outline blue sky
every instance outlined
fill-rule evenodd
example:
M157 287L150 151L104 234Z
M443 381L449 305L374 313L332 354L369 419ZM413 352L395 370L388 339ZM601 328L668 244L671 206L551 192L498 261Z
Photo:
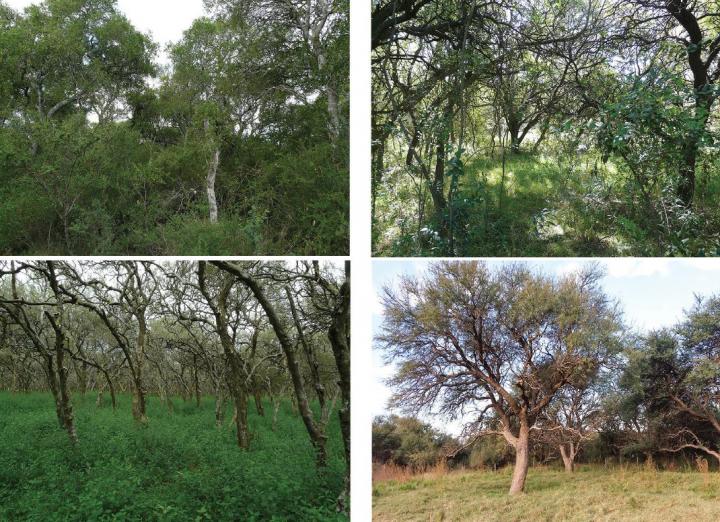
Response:
M695 294L703 295L720 294L720 259L655 259L614 258L597 260L606 269L607 275L602 281L602 286L608 294L619 301L627 323L638 331L646 331L664 326L671 326L681 318L684 310L693 304ZM382 307L378 299L379 293L385 285L392 285L400 274L421 275L431 260L373 260L373 284L375 291L375 301L373 305L373 327L376 332L382 322ZM373 382L370 397L373 416L387 412L386 404L391 392L383 381L393 374L394 367L385 365L380 352L373 350ZM587 259L564 259L527 259L522 261L548 274L561 274L573 271L587 263ZM461 424L449 425L440 419L425 418L437 426L456 432ZM508 260L491 259L486 262L492 267L499 266Z

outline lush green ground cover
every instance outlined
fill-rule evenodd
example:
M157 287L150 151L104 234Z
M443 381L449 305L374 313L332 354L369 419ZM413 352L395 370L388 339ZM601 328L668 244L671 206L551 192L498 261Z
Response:
M653 471L638 467L605 468L600 466L581 466L572 476L556 468L532 467L528 476L525 495L510 497L507 493L510 482L511 469L507 468L497 472L467 471L422 475L407 479L375 482L373 492L373 518L377 521L432 520L504 521L656 521L718 521L720 501L720 474L715 473Z
M560 155L547 156L538 154L520 153L507 155L504 166L501 157L479 157L467 160L453 204L452 217L455 255L468 257L483 256L619 256L716 255L720 246L720 216L717 205L720 183L710 171L700 174L693 212L682 211L663 200L662 190L659 185L652 197L644 195L634 184L631 176L612 161L603 163L600 157L589 153L580 157L565 158ZM448 246L432 233L439 225L429 222L417 223L417 193L401 174L393 180L393 190L379 194L377 207L380 218L375 229L375 254L389 256L448 255ZM431 215L430 204L425 202L425 216Z
M316 473L312 448L301 419L293 413L289 402L281 407L276 431L271 431L272 413L269 403L264 419L251 408L249 421L253 434L250 452L243 452L236 446L233 430L228 426L233 410L228 406L226 425L219 432L214 426L214 405L211 397L203 399L200 409L177 398L173 415L154 397L149 400L149 426L145 428L135 426L130 413L130 397L121 396L116 414L109 406L96 408L94 395L73 397L80 443L77 448L72 448L65 433L59 429L50 394L13 395L2 392L0 396L0 520L64 521L113 520L199 521L204 520L336 520L345 518L335 513L335 502L343 486L344 464L339 423L334 415L329 430L329 468L323 476Z

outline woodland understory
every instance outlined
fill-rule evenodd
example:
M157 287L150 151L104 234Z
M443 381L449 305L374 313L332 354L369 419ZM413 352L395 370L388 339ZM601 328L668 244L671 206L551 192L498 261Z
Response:
M42 0L17 13L0 0L0 254L77 255L323 255L347 253L349 238L348 101L349 80L349 9L347 0L204 0L206 16L195 20L181 40L163 49L148 36L135 29L113 0Z
M61 467L97 466L85 440L98 440L99 433L123 422L125 436L137 441L134 450L119 437L111 439L128 457L137 480L145 480L136 465L149 455L142 450L142 443L172 445L174 426L189 430L187 414L197 415L192 422L202 422L202 437L213 447L223 447L221 454L229 453L227 433L232 433L236 452L248 454L218 466L224 467L244 460L261 472L263 459L284 460L281 450L293 453L293 465L311 465L319 477L307 483L325 504L310 506L328 514L349 512L350 416L350 267L316 262L278 263L87 261L4 261L0 266L0 390L13 393L0 395L8 410L0 433L12 433L34 418L43 419L38 436L47 434L49 447L21 448L12 459L12 466L0 474L0 499L33 493L22 485L23 473L42 473L31 464L47 457ZM235 510L213 519L252 518L254 506L265 513L257 519L269 519L268 506L259 500L243 512L230 489L227 500ZM216 464L196 456L200 448L191 445L173 452L174 466L201 460L208 474ZM142 507L131 499L129 505L112 503L105 515L119 515L123 509L136 513ZM298 494L298 488L288 487L289 477L277 475L278 496ZM310 497L284 498L283 509L308 507ZM164 412L156 428L149 402ZM279 425L288 438L283 442L273 433ZM188 434L176 434L182 447ZM83 407L79 414L75 399L79 397ZM233 412L232 420L225 419L228 408ZM88 395L96 396L94 411ZM55 423L47 423L54 409ZM42 486L36 494L49 494ZM277 517L291 516L278 510ZM33 418L23 416L32 409ZM268 470L279 470L268 462ZM329 502L327 491L335 491Z
M395 256L441 255L446 256L659 256L718 255L720 244L720 163L717 114L720 72L720 19L717 2L700 0L557 0L385 0L374 3L372 17L373 75L373 246L375 254Z

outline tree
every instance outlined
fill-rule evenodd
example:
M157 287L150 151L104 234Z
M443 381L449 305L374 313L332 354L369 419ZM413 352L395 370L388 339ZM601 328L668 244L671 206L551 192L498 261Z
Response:
M282 349L285 356L299 410L312 444L316 452L316 463L319 468L325 467L327 463L326 443L327 439L326 429L330 408L324 407L318 420L310 406L308 395L306 390L296 347L303 342L300 338L294 342L279 309L271 300L272 287L268 288L262 283L263 279L277 279L273 276L272 269L268 274L257 270L257 266L219 261L212 261L214 265L226 272L233 275L239 283L249 289L264 311ZM280 271L280 280L286 279ZM297 335L303 330L299 329Z
M78 437L76 429L68 384L68 370L65 357L67 348L68 334L65 328L65 322L68 317L59 286L58 276L54 262L48 261L31 265L22 264L15 268L13 261L8 269L0 270L0 281L6 276L11 276L10 295L0 295L0 309L6 313L11 321L23 332L33 347L43 359L46 381L55 401L57 417L61 427L66 431L72 443L77 443ZM40 295L21 295L18 289L17 278L20 273L34 279L40 278Z
M516 458L510 494L522 493L529 465L529 445L532 429L560 391L569 386L579 373L585 372L618 344L621 325L616 307L599 287L600 272L593 267L559 278L535 274L523 265L507 265L495 271L478 262L442 262L431 265L423 278L402 278L396 291L387 287L383 297L384 323L377 341L389 360L399 363L398 372L391 381L396 390L392 403L406 411L434 411L451 418L464 414L477 416L467 429L499 432L515 450Z

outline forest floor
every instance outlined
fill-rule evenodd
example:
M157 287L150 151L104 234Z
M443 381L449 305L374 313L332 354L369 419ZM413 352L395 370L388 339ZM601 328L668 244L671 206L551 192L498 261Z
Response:
M419 475L402 479L375 482L373 488L373 518L376 522L391 521L546 521L688 521L709 522L718 520L718 507L720 503L720 473L678 472L656 471L634 466L612 468L584 465L571 475L557 468L532 467L528 475L525 494L515 497L507 496L512 471L509 467L498 471L453 471L448 473Z
M602 236L594 223L583 223L584 219L593 219L586 214L587 196L584 185L597 182L592 173L597 166L594 158L589 157L575 161L573 165L562 163L555 159L527 153L507 155L504 164L500 157L481 157L467 160L454 205L456 220L463 223L464 234L456 234L456 254L464 256L588 256L629 254L622 238L615 235ZM393 223L388 222L375 247L377 255L391 255L410 256L434 253L421 243L409 243L399 236L400 232ZM605 175L615 175L615 167L611 164L603 165Z
M266 417L259 416L251 404L249 422L253 436L250 450L245 452L237 447L231 423L232 409L228 404L225 424L219 431L215 426L213 397L203 397L200 408L176 398L172 415L156 396L149 399L147 428L137 427L131 418L130 397L120 396L115 414L106 398L105 407L95 407L95 394L75 395L73 399L79 443L75 449L58 425L51 395L46 393L14 394L0 392L0 520L67 521L105 520L212 521L239 520L348 520L335 513L335 502L342 488L345 468L339 422L334 414L329 427L329 467L322 476L315 471L314 454L301 418L293 413L289 401L281 406L276 430L272 431L272 409L269 403L265 405Z

